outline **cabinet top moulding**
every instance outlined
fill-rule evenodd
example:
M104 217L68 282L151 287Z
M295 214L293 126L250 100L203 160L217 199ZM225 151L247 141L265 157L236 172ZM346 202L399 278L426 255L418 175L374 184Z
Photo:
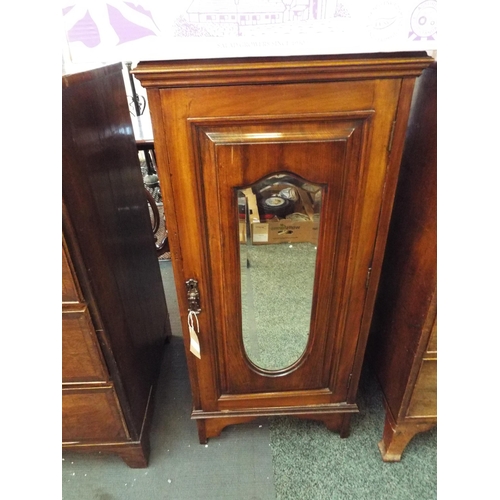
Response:
M142 87L183 87L246 84L262 84L282 82L291 83L322 81L335 81L357 79L394 78L419 75L434 60L424 52L402 52L395 53L313 56L264 57L201 59L140 62L132 72L141 82Z

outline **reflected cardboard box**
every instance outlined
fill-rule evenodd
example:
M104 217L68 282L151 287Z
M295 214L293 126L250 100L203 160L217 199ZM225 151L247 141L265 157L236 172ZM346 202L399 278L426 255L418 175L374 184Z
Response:
M308 242L317 245L319 230L319 214L315 214L313 201L310 193L298 187L294 187L299 195L299 200L295 201L293 215L289 218L280 218L276 216L270 219L266 220L265 216L259 208L256 195L250 187L241 191L245 197L247 212L240 215L239 232L241 243L246 243L249 237L253 245ZM284 187L278 185L271 188L276 194Z

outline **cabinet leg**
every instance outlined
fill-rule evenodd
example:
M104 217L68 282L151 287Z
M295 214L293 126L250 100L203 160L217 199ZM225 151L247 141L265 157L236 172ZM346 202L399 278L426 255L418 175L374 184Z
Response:
M350 433L350 426L351 418L352 414L344 414L343 416L341 425L340 430L340 436L341 438L345 438L349 437Z
M204 420L196 420L198 432L199 442L201 444L205 444L209 441L208 440L206 429L206 421Z
M386 413L383 436L382 440L378 444L378 446L384 462L396 462L401 460L401 456L404 450L413 437L418 433L426 431L437 425L434 423L404 423L398 424L393 421L389 413Z
M149 447L148 443L141 443L134 446L128 447L121 450L118 453L121 459L125 462L128 467L133 468L147 468L149 460Z
M148 460L143 453L139 452L134 453L120 454L120 456L127 466L131 468L148 468Z
M229 417L217 418L197 419L198 433L200 444L206 444L209 438L218 437L226 426L244 423L247 423L257 418L253 416L251 417Z

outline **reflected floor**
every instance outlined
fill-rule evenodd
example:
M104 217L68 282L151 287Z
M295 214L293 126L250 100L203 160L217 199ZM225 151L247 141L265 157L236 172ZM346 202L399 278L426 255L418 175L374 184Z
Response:
M316 254L316 246L310 243L296 243L292 244L262 245L241 245L241 262L243 339L247 355L259 367L270 370L282 369L292 364L299 359L305 349L309 335Z

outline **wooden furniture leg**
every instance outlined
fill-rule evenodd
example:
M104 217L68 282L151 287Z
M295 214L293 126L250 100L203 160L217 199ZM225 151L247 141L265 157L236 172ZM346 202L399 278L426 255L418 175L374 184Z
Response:
M138 445L133 447L127 448L119 452L120 458L126 463L128 467L133 468L144 468L148 467L149 457L149 443L144 443L143 442L144 446Z
M396 424L393 420L389 412L386 415L382 440L377 444L381 453L384 462L396 462L401 460L401 456L404 450L413 437L418 433L429 430L435 426L436 422L418 423L404 423Z

